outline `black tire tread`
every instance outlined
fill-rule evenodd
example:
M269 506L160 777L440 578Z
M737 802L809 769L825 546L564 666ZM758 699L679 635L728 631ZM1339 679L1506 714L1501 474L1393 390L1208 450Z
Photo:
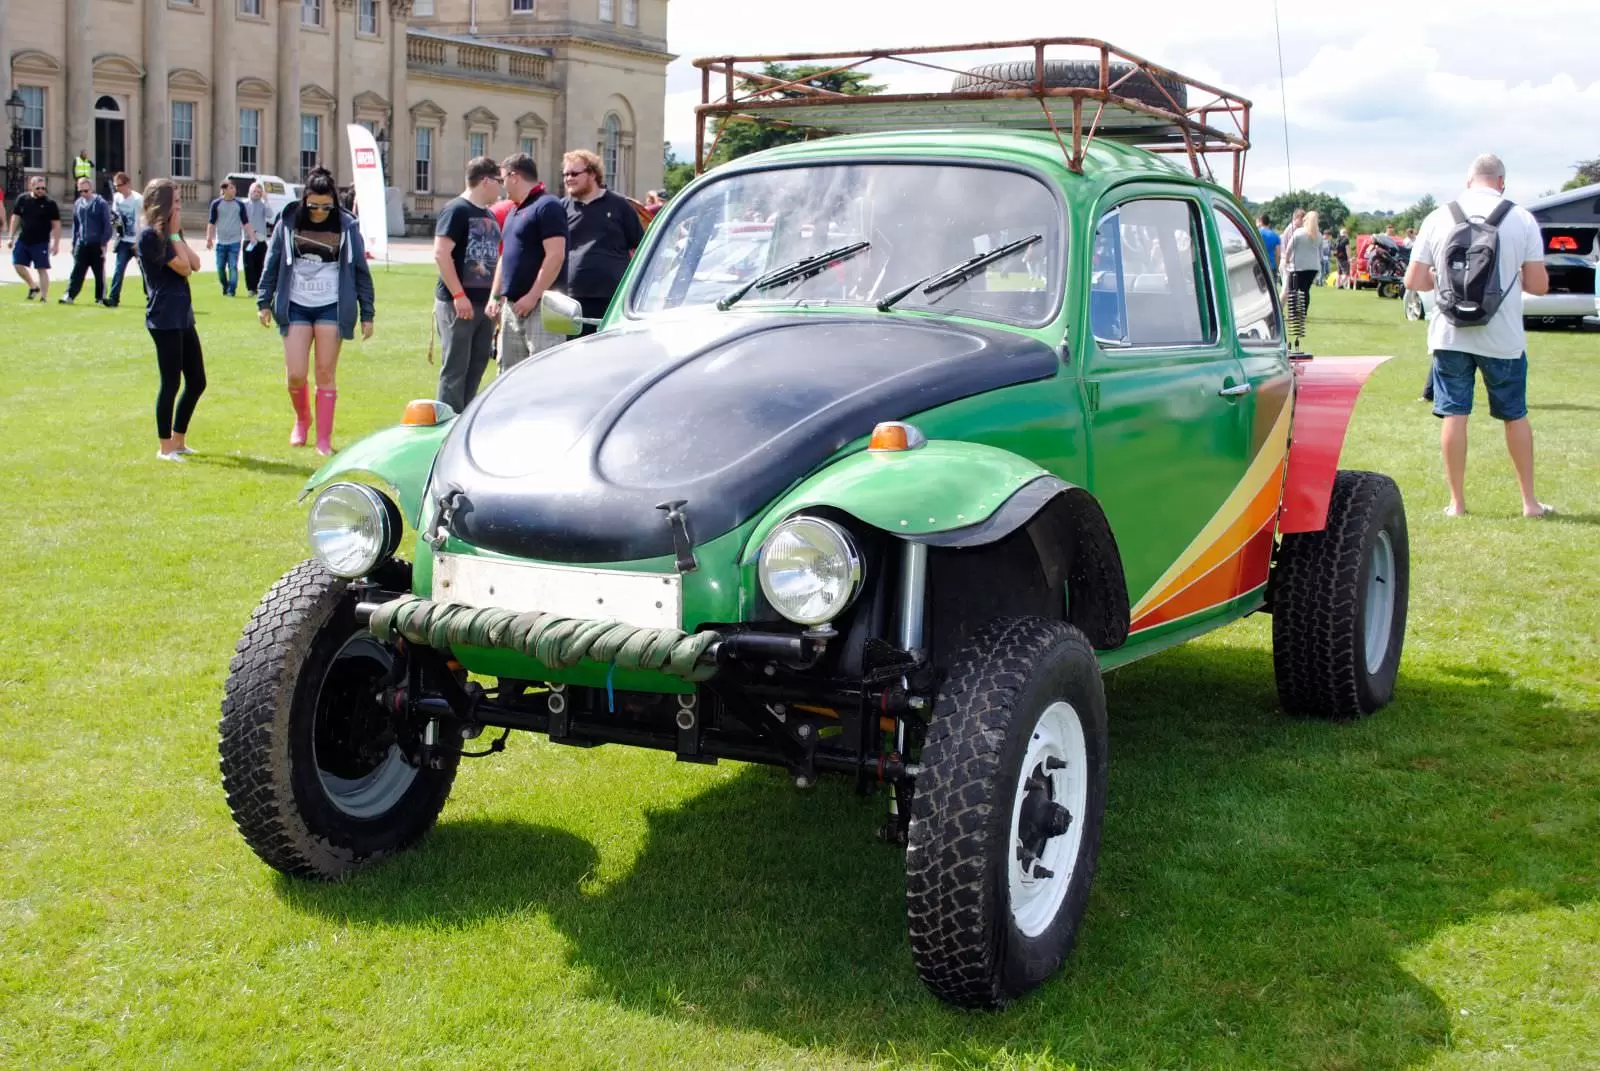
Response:
M291 876L335 881L352 871L409 846L426 833L445 803L456 771L454 761L437 774L437 801L427 822L391 850L362 854L328 841L308 828L300 812L289 777L287 754L288 706L294 702L297 675L319 630L346 595L349 583L333 576L320 563L309 559L290 570L272 586L253 612L236 649L224 690L219 727L220 768L229 809L248 846L267 864Z
M1363 699L1361 677L1365 672L1365 655L1359 640L1360 589L1366 533L1388 498L1400 499L1399 487L1385 474L1347 469L1336 473L1325 529L1284 536L1272 576L1273 653L1276 683L1281 705L1292 714L1335 719L1362 717L1376 709Z
M975 634L952 667L935 706L921 755L922 771L916 783L907 856L908 926L911 949L921 981L940 999L962 1007L991 1008L1003 1006L1015 996L1005 991L994 932L1008 920L993 916L997 906L985 896L986 862L993 852L993 786L1002 777L1001 754L1015 701L1043 657L1059 645L1076 646L1092 659L1093 647L1081 631L1063 622L1039 618L1006 618L990 623ZM942 846L939 853L930 850L930 843Z
M955 92L1004 88L1015 88L1001 83L1033 83L1037 66L1032 60L995 63L975 67L955 78L951 89ZM1175 79L1137 74L1114 88L1113 93L1159 108L1171 109L1174 101L1182 107L1187 102L1187 85ZM1100 83L1100 64L1094 61L1068 60L1046 60L1044 83L1047 88L1097 88ZM1111 62L1108 71L1109 82L1113 84L1135 68L1126 62ZM1172 97L1171 102L1158 86L1163 87Z

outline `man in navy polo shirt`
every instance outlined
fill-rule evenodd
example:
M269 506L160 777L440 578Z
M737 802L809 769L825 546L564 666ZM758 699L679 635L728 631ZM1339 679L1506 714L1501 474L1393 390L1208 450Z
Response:
M565 340L542 329L538 307L546 290L566 288L566 255L569 235L566 210L538 179L536 166L530 155L516 152L501 161L502 188L514 206L502 231L502 252L491 289L489 315L492 319L498 306L500 319L499 358L502 374L526 358Z

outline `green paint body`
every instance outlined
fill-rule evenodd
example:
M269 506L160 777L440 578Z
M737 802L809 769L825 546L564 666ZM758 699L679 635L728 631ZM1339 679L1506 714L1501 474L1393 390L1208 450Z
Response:
M780 520L804 508L830 505L890 534L921 535L964 527L985 519L1021 485L1045 473L1087 490L1101 503L1121 553L1131 603L1137 602L1192 541L1239 483L1279 407L1292 403L1291 373L1284 348L1238 345L1228 286L1228 267L1210 215L1225 212L1249 234L1248 216L1231 195L1152 154L1104 140L1092 142L1082 174L1070 171L1054 138L1045 132L884 134L798 143L745 158L699 178L681 197L738 170L865 158L987 162L1027 169L1059 190L1069 239L1062 302L1052 322L1035 330L918 311L884 313L829 306L817 312L984 323L1036 338L1062 355L1054 377L963 399L908 417L931 440L924 448L899 454L874 454L858 439L789 489L758 517L697 547L699 570L683 577L683 628L745 621L761 598L754 565L762 540ZM1184 200L1206 222L1205 265L1216 300L1209 312L1213 343L1167 349L1124 350L1100 345L1089 330L1093 237L1102 215L1135 196ZM428 530L425 487L434 455L450 425L430 429L392 428L354 444L313 477L308 489L353 473L374 475L394 487L407 518L420 532ZM1260 609L1265 593L1260 589L1191 617L1133 634L1126 646L1102 654L1102 665L1112 669ZM490 675L604 686L608 669L592 664L554 673L517 654L464 649L455 654L468 669ZM631 318L630 291L671 228L652 225L606 316L602 330ZM617 672L611 683L627 690L682 692L689 686L665 676ZM432 550L419 538L415 550L414 591L432 595ZM587 566L669 574L672 558ZM1238 400L1218 398L1218 389L1246 382L1254 389ZM451 539L446 551L494 556ZM749 315L708 306L694 311L705 316Z

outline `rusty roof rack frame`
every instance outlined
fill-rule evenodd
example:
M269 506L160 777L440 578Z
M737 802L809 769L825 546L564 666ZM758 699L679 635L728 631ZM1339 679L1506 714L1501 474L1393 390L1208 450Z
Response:
M1158 153L1186 155L1195 176L1215 181L1210 156L1231 156L1232 191L1242 198L1246 152L1250 146L1250 100L1158 65L1099 39L1061 37L970 44L840 52L708 57L692 61L701 73L702 103L696 107L696 172L704 171L726 122L764 120L826 134L932 128L995 127L1052 131L1072 169L1081 172L1088 147L1097 136L1133 144ZM932 61L925 57L1024 48L1033 49L1034 79L1020 82L985 74L981 80L994 88L966 88L947 92L853 95L771 77L760 67L769 63L798 63L824 67L821 76L858 70L866 65L894 62L958 76L970 71ZM1045 85L1046 59L1098 59L1098 84L1084 87ZM1126 82L1142 78L1145 91L1152 85L1165 100L1162 107L1118 92ZM717 118L724 120L707 146L706 123ZM1073 56L1045 55L1051 47L1074 49ZM1164 82L1184 89L1184 100L1179 100ZM719 75L722 93L713 96L713 77ZM1127 64L1130 69L1113 71L1113 64Z

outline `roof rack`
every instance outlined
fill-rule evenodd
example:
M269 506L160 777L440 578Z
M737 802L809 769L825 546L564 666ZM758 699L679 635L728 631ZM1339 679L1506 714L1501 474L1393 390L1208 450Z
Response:
M1245 155L1249 147L1249 100L1158 65L1097 38L1062 37L956 45L818 53L707 57L693 61L701 73L702 103L696 107L696 170L704 170L727 121L761 121L804 128L821 135L915 129L985 128L1048 130L1054 134L1072 170L1081 171L1087 148L1097 136L1131 144L1159 153L1186 154L1194 175L1215 181L1210 156L1231 155L1232 192L1242 197ZM891 63L955 76L950 91L851 95L769 75L763 68L768 63L798 63L825 69L812 79L872 66L875 78ZM1016 50L1032 50L1032 68L1016 63ZM707 120L723 120L707 145ZM995 63L995 52L1011 50ZM722 90L714 96L714 75ZM1060 61L1078 61L1068 69Z

